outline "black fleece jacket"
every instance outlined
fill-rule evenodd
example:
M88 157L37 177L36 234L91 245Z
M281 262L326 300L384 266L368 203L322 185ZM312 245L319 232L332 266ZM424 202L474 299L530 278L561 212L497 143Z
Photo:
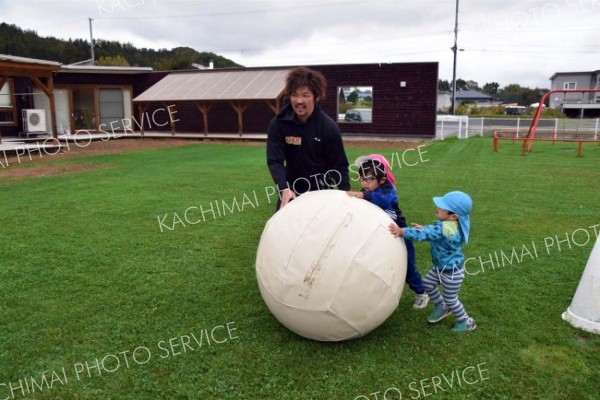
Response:
M316 105L314 111L306 123L302 123L296 116L290 104L286 104L271 121L268 129L267 150L267 163L271 174L280 191L288 187L298 194L310 191L319 190L337 187L342 190L350 190L350 185L348 171L348 162L344 149L341 134L338 125Z

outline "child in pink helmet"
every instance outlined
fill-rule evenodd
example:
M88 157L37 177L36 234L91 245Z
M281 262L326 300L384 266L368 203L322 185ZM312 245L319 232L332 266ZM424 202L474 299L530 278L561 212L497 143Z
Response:
M367 200L383 209L392 219L396 224L403 227L407 226L405 217L399 207L395 183L395 178L391 171L389 164L385 157L379 154L372 154L360 157L355 161L355 165L359 168L359 178L363 189L359 192L346 192L351 196ZM418 309L423 309L428 305L429 298L426 292L419 272L416 265L415 256L415 252L412 240L405 238L405 243L407 251L407 269L406 282L415 293L415 300L413 304L413 308Z

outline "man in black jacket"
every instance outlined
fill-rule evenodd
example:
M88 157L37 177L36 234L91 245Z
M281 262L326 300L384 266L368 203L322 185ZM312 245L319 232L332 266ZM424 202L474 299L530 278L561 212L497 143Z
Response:
M268 129L267 150L267 164L279 191L280 197L277 208L283 207L298 195L310 191L337 188L341 190L350 190L348 170L348 162L344 149L339 127L317 104L325 95L326 81L322 73L303 67L299 67L290 71L286 79L286 92L290 100L271 121Z

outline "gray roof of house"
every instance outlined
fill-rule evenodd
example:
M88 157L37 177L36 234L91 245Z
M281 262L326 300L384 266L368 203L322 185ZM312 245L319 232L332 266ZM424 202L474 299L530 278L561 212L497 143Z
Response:
M552 75L549 79L552 80L558 76L559 75L589 75L596 74L600 73L600 70L596 70L594 71L583 71L563 72L557 72Z
M49 66L53 66L57 67L61 65L61 63L52 61L16 56L3 54L0 54L0 61L6 61L23 63L38 64Z
M290 69L253 69L231 70L202 70L191 72L172 73L166 76L134 99L135 102L151 101L205 101L228 100L270 100L278 98L282 93L285 87L285 78Z
M472 99L487 100L491 100L492 96L473 90L458 90L456 93L456 98L459 99Z

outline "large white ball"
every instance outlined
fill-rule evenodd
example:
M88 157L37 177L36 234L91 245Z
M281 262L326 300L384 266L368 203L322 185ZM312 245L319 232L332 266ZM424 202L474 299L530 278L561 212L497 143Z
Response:
M287 328L304 337L322 341L340 341L364 336L384 322L397 308L404 285L406 273L406 250L403 240L393 237L388 230L391 219L383 210L367 201L350 197L344 191L324 190L304 193L273 215L268 221L262 234L257 253L256 270L258 285L262 296L272 314Z

